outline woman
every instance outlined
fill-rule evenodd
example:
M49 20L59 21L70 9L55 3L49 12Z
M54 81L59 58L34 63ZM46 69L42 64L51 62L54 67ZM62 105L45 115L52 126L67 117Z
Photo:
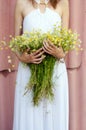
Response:
M13 129L14 130L68 130L68 118L69 114L68 103L68 87L67 74L64 60L57 63L57 61L55 65L52 77L54 84L55 89L53 102L50 102L44 98L38 106L34 106L32 103L32 97L31 92L24 96L23 95L25 88L26 85L30 76L30 68L26 66L27 67L23 67L22 62L29 63L39 64L43 61L44 57L41 57L43 53L47 53L57 58L62 59L66 56L65 55L61 47L58 48L53 45L49 42L48 41L44 41L43 43L43 47L35 52L30 54L26 53L30 50L29 49L24 53L21 56L17 55L20 61L18 69L17 80L15 92L14 116ZM23 28L23 32L26 31L30 32L34 29L40 29L44 32L48 31L54 27L53 25L57 23L57 27L59 24L63 27L69 28L68 27L69 17L69 9L68 0L18 0L16 5L15 16L15 36L21 34L20 26L24 27Z

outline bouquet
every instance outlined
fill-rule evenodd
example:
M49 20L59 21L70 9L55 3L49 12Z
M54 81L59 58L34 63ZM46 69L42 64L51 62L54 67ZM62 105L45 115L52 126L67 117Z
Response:
M32 32L28 33L27 32L20 36L12 37L12 39L10 41L10 46L11 50L20 54L21 55L24 51L25 53L26 49L30 48L29 54L37 50L43 46L43 42L46 38L46 40L50 40L52 43L58 47L62 47L64 52L69 52L71 50L76 50L76 51L80 50L80 41L77 33L74 33L70 30L63 28L54 26L54 27L53 31L49 31L46 33L42 33L42 31L40 30L33 30ZM39 64L34 64L30 63L26 65L29 66L31 71L31 75L30 80L27 85L25 89L25 91L24 95L31 89L33 93L33 101L34 105L38 105L42 99L42 98L46 98L50 100L53 100L54 95L53 91L52 76L54 67L56 60L60 60L50 55L45 53L45 57L43 61Z

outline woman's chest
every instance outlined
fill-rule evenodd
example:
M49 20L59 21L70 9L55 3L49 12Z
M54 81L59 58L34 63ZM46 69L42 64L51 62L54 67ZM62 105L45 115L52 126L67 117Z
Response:
M61 18L59 14L53 11L48 8L45 9L47 10L43 13L41 13L39 9L37 9L26 15L23 22L23 31L32 31L34 29L40 29L44 32L51 30L56 23L58 27L61 23Z

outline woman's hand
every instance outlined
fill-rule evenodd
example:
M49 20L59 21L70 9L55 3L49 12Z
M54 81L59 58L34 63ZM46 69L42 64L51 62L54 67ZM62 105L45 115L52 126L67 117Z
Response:
M45 51L41 48L36 51L30 54L28 54L28 53L30 49L28 49L20 56L16 54L19 60L26 63L31 63L38 64L42 62L45 57L42 57L42 56L44 52Z
M43 45L43 50L47 53L59 59L60 59L65 57L65 53L63 51L62 47L57 47L53 44L52 44L50 40L44 40L43 44L44 46Z

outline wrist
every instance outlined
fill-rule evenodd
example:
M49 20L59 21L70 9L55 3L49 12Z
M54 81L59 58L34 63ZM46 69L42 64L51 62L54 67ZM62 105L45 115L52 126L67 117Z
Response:
M59 61L62 63L64 63L64 60L66 55L67 54L63 53L62 57L60 57Z
M65 57L65 53L61 54L57 54L56 57L58 59L64 59Z
M64 58L60 58L59 61L59 62L64 63Z

